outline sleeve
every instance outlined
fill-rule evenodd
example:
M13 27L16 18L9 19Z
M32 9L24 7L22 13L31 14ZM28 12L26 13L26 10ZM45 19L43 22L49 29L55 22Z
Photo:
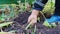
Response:
M34 4L34 8L33 9L41 11L43 10L44 6L47 2L49 0L36 0L36 2Z

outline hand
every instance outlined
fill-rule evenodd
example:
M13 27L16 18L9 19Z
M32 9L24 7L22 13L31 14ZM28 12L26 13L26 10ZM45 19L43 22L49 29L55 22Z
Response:
M30 23L32 25L36 23L37 23L37 16L35 15L30 15L28 19L28 23Z
M37 17L39 13L39 11L37 10L33 10L31 14L28 19L28 23L30 23L32 25L36 23L37 23Z

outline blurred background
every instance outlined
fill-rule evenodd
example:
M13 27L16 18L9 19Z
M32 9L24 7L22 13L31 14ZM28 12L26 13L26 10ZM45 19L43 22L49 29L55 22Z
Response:
M0 0L1 1L0 4L0 21L6 19L7 17L7 19L15 17L17 15L22 12L26 11L30 11L31 12L33 5L35 1L36 0ZM47 13L52 14L54 13L55 6L54 8L55 4L55 0L49 0L46 5L43 11L43 13Z

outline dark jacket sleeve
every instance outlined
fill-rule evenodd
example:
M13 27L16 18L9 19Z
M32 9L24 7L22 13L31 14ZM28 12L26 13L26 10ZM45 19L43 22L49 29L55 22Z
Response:
M49 0L36 0L36 2L34 4L34 8L33 9L41 11L43 10L44 6L47 2Z

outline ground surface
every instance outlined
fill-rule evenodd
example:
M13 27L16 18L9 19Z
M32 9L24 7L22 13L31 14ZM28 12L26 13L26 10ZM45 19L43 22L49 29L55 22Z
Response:
M8 32L9 31L14 30L18 30L16 31L17 33L18 34L23 34L21 33L26 34L28 32L30 34L31 34L32 30L33 29L24 30L24 27L27 23L28 18L31 13L29 12L24 12L20 14L19 13L18 17L17 17L13 20L15 21L11 27L10 25L8 29L7 27L4 31ZM40 22L38 21L37 25L36 23L37 28L35 34L60 34L60 26L58 26L54 28L49 28L42 25L44 20L44 19L41 15L42 20L41 18ZM34 28L33 26L32 28Z

